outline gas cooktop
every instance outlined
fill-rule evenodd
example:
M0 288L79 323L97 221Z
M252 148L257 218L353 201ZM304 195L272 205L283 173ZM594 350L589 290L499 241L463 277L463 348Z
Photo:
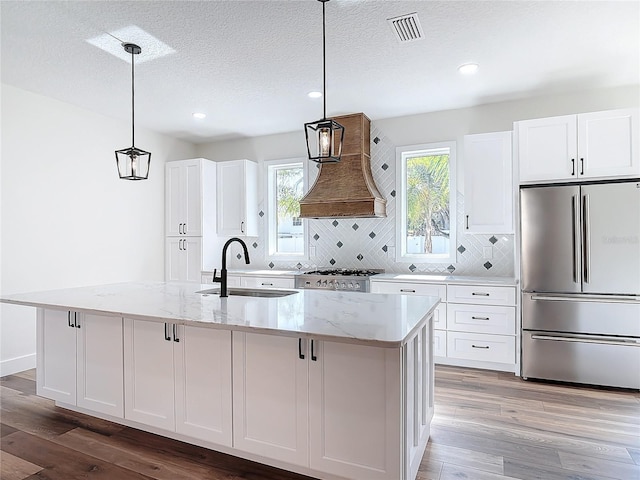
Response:
M345 269L324 268L306 272L296 275L295 284L295 288L342 290L368 292L370 291L370 277L377 274L384 273L384 269Z

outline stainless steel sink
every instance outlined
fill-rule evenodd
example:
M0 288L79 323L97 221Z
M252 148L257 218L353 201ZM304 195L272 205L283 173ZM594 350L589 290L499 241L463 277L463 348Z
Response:
M229 296L245 296L256 297L273 298L282 297L298 293L297 291L291 290L261 289L240 288L236 287L231 287L226 290ZM220 295L220 288L213 288L195 292L204 295Z

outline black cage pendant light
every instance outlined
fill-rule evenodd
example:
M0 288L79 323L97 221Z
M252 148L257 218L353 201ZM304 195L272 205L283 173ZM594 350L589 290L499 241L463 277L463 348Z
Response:
M323 13L323 118L315 122L305 123L305 133L309 160L319 163L332 163L339 162L341 157L344 134L344 127L338 123L331 119L326 119L326 58L325 13L325 3L330 0L317 0L322 3Z
M151 155L151 153L135 147L134 100L134 55L141 54L141 48L137 45L130 43L126 43L122 45L126 52L131 54L131 66L132 82L131 95L132 117L132 146L125 149L115 151L118 172L121 179L134 180L143 180L148 178Z

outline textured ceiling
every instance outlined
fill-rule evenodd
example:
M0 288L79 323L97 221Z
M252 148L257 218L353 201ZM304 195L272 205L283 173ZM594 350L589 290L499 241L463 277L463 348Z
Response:
M86 40L135 25L175 51L171 54L136 64L136 127L144 127L198 143L230 138L302 130L302 124L322 117L322 99L309 100L307 92L322 89L322 5L313 0L117 1L0 1L2 82L117 118L130 119L130 64L89 44ZM547 94L640 83L640 1L451 1L333 0L327 3L327 112L328 116L364 111L372 120ZM417 11L426 39L405 44L398 43L386 19ZM478 62L481 68L475 76L462 76L455 69L466 62ZM145 55L145 38L121 38L125 41L139 43ZM190 115L196 111L206 112L207 119L196 120Z

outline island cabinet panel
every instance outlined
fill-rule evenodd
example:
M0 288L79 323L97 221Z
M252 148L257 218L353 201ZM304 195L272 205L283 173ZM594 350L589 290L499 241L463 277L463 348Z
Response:
M350 478L373 480L381 479L390 480L400 478L402 452L401 445L401 382L400 373L401 349L384 348L314 340L314 350L309 362L309 397L310 453L309 462L312 469Z
M98 412L119 417L123 416L122 318L116 317L82 314L76 312L45 309L38 309L37 320L37 394L65 404L86 408Z
M173 342L168 324L153 321L135 320L125 318L124 342L125 415L126 419L169 430L175 430L174 374Z
M244 451L302 466L308 466L308 367L305 353L306 349L306 340L291 337L237 332L233 332L233 391L234 447Z
M232 442L231 371L231 335L229 331L139 320L125 319L125 395L126 401L125 418L213 443L230 446Z
M232 398L231 331L225 330L187 326L178 326L178 342L174 342L175 375L176 383L175 397L176 405L176 431L192 437L227 446L232 446Z

